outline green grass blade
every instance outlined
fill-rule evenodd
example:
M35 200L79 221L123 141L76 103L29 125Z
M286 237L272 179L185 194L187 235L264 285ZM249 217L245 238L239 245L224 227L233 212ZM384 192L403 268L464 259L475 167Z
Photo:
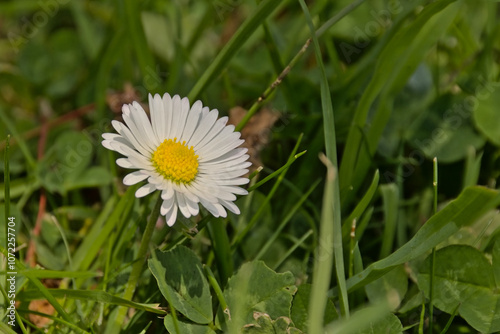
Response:
M137 303L127 299L112 295L104 291L90 290L57 289L46 289L54 298L66 298L82 300L86 300L133 308L157 314L166 314L166 312L158 308L157 304L149 304ZM19 298L27 301L32 300L43 299L45 296L38 290L26 290L19 293Z
M316 188L320 181L318 180L312 184L312 186L308 190L299 200L288 212L286 216L280 224L273 234L267 241L256 256L254 260L258 260L262 258L262 257L276 240L280 235L281 232L287 224L293 217L298 209L302 206L309 196Z
M326 160L327 172L327 178L323 198L323 208L321 217L319 239L319 245L315 257L316 257L314 266L311 291L308 314L309 314L308 324L308 328L311 333L324 333L323 322L329 287L332 274L335 247L333 238L334 228L332 222L334 218L333 206L330 204L333 202L334 190L335 170L331 163L323 155L323 160Z
M323 120L323 124L325 139L326 156L327 160L331 162L334 170L338 170L335 128L333 109L328 81L326 71L323 63L321 51L312 20L304 0L299 0L310 31L313 42L316 59L321 75L321 96ZM341 212L339 184L338 178L334 177L332 181L333 190L331 201L328 205L332 205L333 214L330 224L333 224L333 230L331 234L325 234L329 237L332 237L334 248L336 275L340 290L340 306L342 315L349 317L349 308L347 294L342 241ZM311 298L311 302L314 304L315 300ZM325 210L325 205L322 209ZM324 307L326 299L323 304Z
M272 179L278 176L290 167L290 165L294 163L297 159L306 153L308 151L303 151L297 154L296 154L289 159L286 164L281 167L280 168L269 175L262 180L258 182L254 185L248 188L248 191L251 192L256 189L258 188ZM300 141L300 136L299 139Z
M433 311L434 307L433 303L434 295L434 287L435 265L436 247L433 247L432 249L430 265L431 266L430 271L430 277L429 282L430 286L429 291L429 333L432 334L433 330L433 324L434 320ZM433 212L434 216L437 212L438 194L438 162L436 157L434 157L433 162L433 188L434 192L433 207Z
M482 151L476 155L476 150L472 146L468 148L466 157L464 174L463 179L463 183L462 187L465 188L469 186L472 186L477 184L480 173L482 156L484 152Z
M500 195L497 191L482 187L477 186L467 188L454 200L425 223L412 239L389 256L370 265L362 272L347 281L347 286L349 291L353 291L375 280L396 266L412 260L421 256L446 239L462 227L470 225L478 219L488 211L500 204ZM333 292L335 295L339 294L336 287Z
M370 108L381 91L386 87L387 92L395 90L399 86L403 85L426 54L429 47L434 44L451 23L457 12L458 6L447 6L456 0L436 1L425 7L411 24L398 31L381 52L376 64L373 77L364 92L360 100L353 119L353 124L349 131L346 143L346 147L340 168L340 185L343 192L352 186L351 194L355 193L365 178L356 169L358 163L363 166L359 161L361 155L369 154L363 147L363 133ZM378 138L368 138L368 143L378 143ZM408 45L407 41L416 41Z
M274 0L265 0L260 3L255 11L240 27L235 33L230 40L219 53L197 82L188 95L189 100L193 102L208 85L222 72L223 68L227 66L230 60L248 39L264 21L282 2Z
M248 233L258 221L258 220L263 213L266 206L270 201L274 195L283 180L284 180L288 167L287 167L280 173L277 180L270 191L259 209L245 227L240 233L236 234L231 243L232 249L236 248ZM302 139L302 134L298 140L296 144L289 157L288 162L289 163L297 158L296 152L300 144Z
M208 230L212 243L212 247L214 251L216 261L220 279L223 286L226 284L229 277L232 276L234 268L229 239L224 221L221 219L212 219L207 225Z
M15 139L21 150L31 170L34 170L36 165L35 159L29 150L27 145L23 138L19 134L15 125L11 121L7 115L4 109L0 105L0 119L6 126L8 130L12 135Z
M348 217L348 218L344 220L342 231L343 239L347 240L350 232L351 224L354 219L359 219L368 206L371 202L378 188L379 182L379 172L377 169L370 185L370 186L356 206Z
M0 331L1 329L2 333L9 334L18 334L13 330L12 330L11 326L8 325L3 322L0 322Z
M26 276L35 287L42 297L43 296L48 301L65 321L72 322L72 319L55 298L50 294L48 290L41 282L37 277ZM26 269L25 265L21 262L16 259L16 268L18 272L25 271ZM6 257L7 253L7 249L0 245L0 250ZM22 292L15 297L19 300L22 299L18 296L23 293Z
M52 270L33 268L29 268L22 270L18 271L18 276L26 276L35 277L40 279L53 278L89 278L102 277L102 273L89 271L62 271Z
M99 51L99 43L96 42L99 40L98 30L97 32L96 27L93 23L91 19L87 14L84 7L84 3L79 1L73 1L68 3L76 24L78 33L84 50L86 51L87 55L90 59L95 59Z
M22 313L31 314L35 315L49 319L55 322L56 323L61 324L67 326L75 331L75 333L87 334L91 334L91 333L84 330L71 323L57 317L52 316L48 314L43 313L31 310L23 310L19 312Z
M116 198L110 198L105 207L96 221L88 234L73 256L73 263L72 270L87 270L97 254L100 250L104 242L109 239L109 235L118 223L123 213L127 207L130 208L134 198L134 194L137 187L129 187L126 192L116 204Z
M313 234L313 230L311 229L307 232L289 248L285 254L276 262L273 269L275 270L280 267L283 262L301 245Z
M399 189L395 183L391 183L389 184L385 184L380 186L380 191L382 195L383 202L384 220L384 229L381 248L379 258L384 258L391 254L393 248L397 225L399 202Z
M127 28L130 35L130 39L136 54L143 77L143 83L145 87L151 90L151 93L157 93L160 85L153 86L148 84L149 81L162 82L155 71L156 67L156 62L146 39L145 33L142 25L140 5L143 3L133 0L124 0L125 14L125 19L124 24ZM147 82L144 80L148 78Z
M148 218L146 228L143 233L140 246L137 255L137 261L134 262L132 266L132 270L125 286L125 290L122 297L126 300L131 300L134 294L146 260L146 256L154 229L160 213L161 204L163 203L160 193L156 194L156 200L155 205ZM121 306L118 310L115 318L111 320L112 322L109 332L112 333L118 333L126 317L127 308Z

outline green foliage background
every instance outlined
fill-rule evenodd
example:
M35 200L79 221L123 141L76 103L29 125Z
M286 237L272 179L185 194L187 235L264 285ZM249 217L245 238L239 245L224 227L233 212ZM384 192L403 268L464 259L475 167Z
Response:
M322 333L492 333L500 331L500 221L496 209L500 202L496 184L500 174L500 90L499 69L500 27L498 2L489 0L455 0L257 1L9 0L0 2L0 138L2 175L0 249L6 255L8 217L16 217L16 327L8 324L7 268L4 260L0 273L2 333ZM218 220L204 213L190 220L180 217L172 229L158 222L149 241L148 219L157 197L134 198L135 187L123 187L124 171L115 165L116 155L100 146L100 134L112 131L109 123L120 115L115 109L131 97L146 103L148 93L188 96L227 115L232 107L244 107L250 116L265 107L280 117L267 134L261 156L264 168L250 182L250 194L236 201L243 214ZM34 300L44 300L50 306L43 308Z

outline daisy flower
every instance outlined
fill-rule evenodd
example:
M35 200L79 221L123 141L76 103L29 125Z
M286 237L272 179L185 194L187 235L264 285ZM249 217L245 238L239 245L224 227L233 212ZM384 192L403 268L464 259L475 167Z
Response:
M215 217L227 217L226 209L236 214L240 213L239 208L232 202L236 200L236 195L246 195L247 191L239 186L249 183L249 179L243 176L248 172L248 168L251 164L248 160L247 149L238 147L244 142L233 125L226 125L228 117L218 118L218 109L210 110L197 100L191 107L188 98L181 98L177 95L172 97L167 93L162 97L157 94L153 97L149 95L150 120L139 103L125 104L122 109L124 123L115 120L111 122L117 133L103 133L102 146L126 156L115 160L117 164L124 168L137 170L125 176L122 182L126 185L132 185L147 180L147 183L136 191L135 195L138 199L157 190L161 192L162 203L161 212L170 227L175 223L179 210L187 218L199 214L199 202Z

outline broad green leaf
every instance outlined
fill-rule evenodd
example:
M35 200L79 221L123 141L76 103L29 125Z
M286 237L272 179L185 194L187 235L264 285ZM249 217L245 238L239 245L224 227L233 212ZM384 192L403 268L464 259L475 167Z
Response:
M403 327L398 317L393 314L390 314L385 317L379 321L370 324L369 328L358 332L357 334L378 334L382 333L389 334L398 334L403 333Z
M382 333L387 334L399 334L403 332L403 327L399 319L394 314L390 313L387 305L383 302L355 311L349 319L344 318L336 321L328 325L325 329L325 333L332 334L378 334Z
M216 334L208 325L193 324L178 320L179 329L180 333L185 334ZM174 324L173 318L171 314L168 314L164 319L164 323L165 327L169 333L177 333L176 328Z
M253 312L260 312L268 314L273 320L283 316L290 318L290 309L293 295L296 290L294 276L289 272L279 274L270 269L261 261L254 261L245 264L238 270L236 274L229 279L227 287L224 291L224 295L228 308L228 312L223 314L219 313L218 318L224 316L228 332L233 333L238 333L242 330L243 326L254 323Z
M22 50L19 57L19 67L21 71L27 79L44 90L47 95L55 97L59 97L64 95L71 91L77 85L85 67L83 63L83 56L80 50L80 45L74 29L60 29L49 35L48 43L42 44L37 40L30 40Z
M444 208L426 222L413 238L400 248L387 257L370 265L360 273L348 279L347 284L349 292L362 287L380 277L385 273L396 266L420 257L437 245L448 238L462 227L472 224L486 212L500 204L500 196L497 191L477 186L465 188L458 198L451 202ZM337 288L334 288L334 294L337 294Z
M382 301L386 302L390 306L392 310L396 310L405 296L408 288L408 277L402 264L393 269L383 276L369 284L365 288L369 300L372 304L376 304Z
M93 166L88 169L80 175L77 179L71 180L65 186L66 191L82 188L98 187L110 184L113 178L110 172L106 168L99 166Z
M500 119L498 116L498 107L500 104L500 83L496 82L497 83L490 83L474 96L469 96L470 102L475 104L471 105L474 107L473 116L476 126L491 142L500 147Z
M294 297L291 310L291 318L293 322L295 327L301 330L306 333L308 332L308 313L310 300L311 288L311 284L303 284L298 287L297 292ZM338 318L338 314L334 304L331 299L328 299L326 306L324 318L324 324L328 324Z
M466 158L468 150L472 147L477 150L484 145L485 141L484 137L475 132L470 120L471 113L468 104L469 97L462 95L443 95L434 102L427 111L424 121L416 129L410 141L413 147L424 154L429 160L436 156L439 162L450 163Z
M41 163L37 165L37 176L45 187L50 191L58 192L64 194L70 189L73 183L79 184L84 187L87 183L85 179L93 180L93 176L89 174L87 169L91 161L94 150L94 145L92 141L83 134L75 131L67 131L58 136L53 146L49 148ZM98 177L99 181L110 183L111 179L105 181L104 177L110 176L105 172L100 171ZM93 187L96 182L90 182ZM94 167L100 169L103 167ZM78 180L84 178L82 181Z
M494 333L500 331L500 296L498 292L500 287L496 285L493 268L482 252L470 246L458 245L452 245L437 251L435 257L434 294L433 302L436 307L452 315L458 305L458 314L477 330L483 333ZM428 298L429 292L429 279L430 257L423 264L418 279L419 286Z
M161 292L171 305L178 311L194 322L201 324L208 324L213 320L212 301L207 280L204 275L201 262L193 251L184 246L180 245L171 250L164 252L156 250L153 259L148 260L148 265L152 273L156 279Z
M246 325L241 332L245 334L288 334L292 333L299 334L303 332L296 328L292 326L290 318L284 317L280 317L273 321L268 314L259 312L255 312L254 315L255 323L253 324Z

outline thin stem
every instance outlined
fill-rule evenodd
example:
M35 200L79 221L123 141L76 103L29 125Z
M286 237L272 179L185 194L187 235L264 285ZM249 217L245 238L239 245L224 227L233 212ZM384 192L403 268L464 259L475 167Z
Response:
M349 258L349 263L348 276L349 278L353 276L354 264L354 252L356 241L356 218L354 218L351 225L350 239Z
M433 305L434 287L435 261L435 257L436 249L437 248L433 247L431 255L430 268L430 280L429 303L429 333L432 334L433 330ZM433 162L433 186L434 194L433 211L435 215L437 212L437 206L438 184L438 168L437 157L434 157Z
M5 221L4 230L4 234L5 238L2 241L2 246L5 246L7 249L8 228L8 224L10 215L10 171L9 162L10 140L10 133L6 140L6 144L4 154L4 189L5 193L4 198L4 203L5 211L4 209L5 216L4 223ZM1 270L6 270L7 262L7 256L1 265ZM7 279L7 275L5 275L4 280L5 287L9 286ZM9 300L6 295L4 302Z
M453 321L460 306L460 304L458 304L451 315L447 323L444 328L441 332L440 334L446 334Z
M136 288L137 283L141 275L149 245L154 229L160 213L160 209L163 201L159 194L154 208L150 216L145 230L142 239L137 258L138 260L133 264L131 273L124 292L123 299L131 300ZM113 333L117 333L123 324L127 309L126 307L121 307L118 311L113 328L110 332Z

